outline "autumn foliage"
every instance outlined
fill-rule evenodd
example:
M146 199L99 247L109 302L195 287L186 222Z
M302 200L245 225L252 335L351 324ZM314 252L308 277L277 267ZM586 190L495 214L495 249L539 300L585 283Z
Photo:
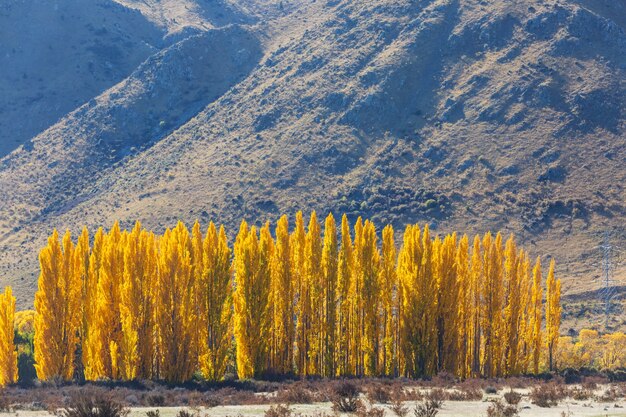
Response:
M158 236L137 224L131 231L121 230L118 222L107 232L100 228L91 240L85 229L74 244L68 231L61 240L55 231L40 255L41 273L35 303L35 353L37 376L42 380L70 380L74 378L127 380L150 379L178 382L190 380L196 371L209 380L222 380L230 368L242 379L266 375L335 376L391 376L424 377L444 371L463 377L514 375L539 372L540 357L558 358L560 315L560 282L554 278L554 263L550 265L545 289L539 258L533 265L526 252L518 249L512 236L505 241L500 234L479 236L434 236L427 226L408 225L398 246L392 226L384 227L380 239L373 222L359 218L352 227L344 215L339 228L332 214L321 222L313 211L307 223L300 212L291 231L287 216L281 217L274 229L267 223L259 227L243 222L231 248L224 229L211 223L203 234L197 222L191 231L182 223Z

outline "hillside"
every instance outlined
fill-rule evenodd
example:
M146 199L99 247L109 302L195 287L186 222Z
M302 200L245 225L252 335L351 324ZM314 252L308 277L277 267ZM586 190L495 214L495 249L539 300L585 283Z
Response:
M119 218L126 226L138 219L157 231L181 218L187 222L216 220L227 224L232 236L241 218L259 222L302 209L341 212L373 218L379 226L389 221L400 229L408 222L429 222L440 232L456 230L472 233L498 229L516 233L534 256L555 257L568 295L598 288L598 248L605 230L611 232L614 243L624 242L626 159L626 5L614 1L380 0L192 2L182 9L169 1L138 2L126 0L110 7L114 15L139 17L159 38L149 50L129 54L117 75L74 98L62 86L58 95L69 103L36 128L15 115L0 111L1 124L21 133L22 146L0 160L0 285L13 284L23 306L31 303L36 283L36 252L52 228L107 225ZM142 39L141 26L121 27L128 39ZM24 138L43 130L29 142ZM623 268L616 277L624 280Z

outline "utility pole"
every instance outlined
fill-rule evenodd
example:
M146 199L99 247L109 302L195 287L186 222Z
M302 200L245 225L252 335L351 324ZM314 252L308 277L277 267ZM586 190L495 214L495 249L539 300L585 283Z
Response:
M612 303L615 293L615 289L613 276L613 272L616 267L613 254L620 251L615 246L611 244L609 233L605 231L604 238L604 242L599 247L602 253L602 260L601 265L602 271L601 280L602 287L599 292L601 300L604 305L605 326L608 330L610 316L612 313Z

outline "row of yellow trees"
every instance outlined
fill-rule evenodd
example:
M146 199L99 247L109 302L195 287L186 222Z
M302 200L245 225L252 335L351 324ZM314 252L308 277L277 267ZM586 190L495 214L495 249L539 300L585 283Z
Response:
M395 244L393 227L384 227L380 241L373 223L359 218L352 229L344 215L339 230L331 213L322 226L313 211L306 227L302 213L298 213L291 231L286 216L281 217L273 231L268 223L259 228L242 223L231 251L224 228L210 224L204 235L197 222L190 232L182 222L159 237L137 225L130 231L121 231L117 222L107 234L100 228L91 240L85 228L74 245L69 232L60 240L56 230L40 254L41 273L35 301L35 361L39 380L72 379L80 372L88 381L106 378L128 380L140 378L186 381L198 370L209 380L224 378L233 344L238 378L250 378L267 374L337 376L373 376L378 375L418 377L446 371L462 377L511 375L539 371L540 357L547 356L550 365L559 340L560 312L560 282L554 278L554 261L550 264L545 287L545 310L542 274L539 258L533 267L526 252L518 249L512 236L504 243L501 234L476 236L471 244L467 236L432 237L428 227L407 226L400 246Z

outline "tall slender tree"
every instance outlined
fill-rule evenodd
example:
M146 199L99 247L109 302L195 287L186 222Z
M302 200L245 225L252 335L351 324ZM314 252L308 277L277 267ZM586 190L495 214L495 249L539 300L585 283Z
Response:
M341 244L338 255L337 298L337 322L336 359L337 365L336 376L351 374L351 358L350 354L351 350L350 343L352 339L351 332L352 328L351 326L352 320L351 311L353 260L352 241L350 233L350 226L346 215L344 214L342 218L341 231Z
M302 323L306 334L304 346L306 345L309 359L307 375L322 375L323 358L322 354L323 336L324 291L322 279L321 261L323 245L321 235L321 228L315 211L312 211L310 218L306 236L304 271L305 276L306 290L302 295Z
M74 372L74 358L80 325L80 300L81 282L74 282L77 276L74 272L72 259L74 249L69 231L64 235L62 247L59 241L58 233L56 229L48 240L48 246L40 252L40 265L41 271L38 284L38 290L35 296L35 337L34 341L35 353L35 368L39 379L44 381L57 380L72 380Z
M83 317L83 330L82 361L85 379L90 380L96 380L105 376L104 363L101 357L100 342L101 338L99 324L97 317L98 289L102 267L102 262L105 234L102 228L99 228L94 236L93 247L89 259L88 272L83 286L84 298L82 313Z
M381 332L379 348L379 374L389 376L396 376L398 371L397 360L397 347L395 342L397 339L398 281L398 277L396 271L396 260L397 256L394 238L394 231L392 225L388 225L383 229L382 236L382 252L379 271L379 286L380 290L379 294L381 306Z
M547 292L546 296L547 300L546 309L546 341L548 352L548 362L550 371L554 370L554 355L558 347L558 343L561 317L561 306L560 301L561 285L561 281L555 279L555 264L554 260L551 260L547 277L547 282L546 286Z
M541 261L538 256L533 270L532 279L532 288L530 306L530 313L527 340L530 347L530 355L533 371L536 375L539 371L539 367L542 339L541 328L542 330L542 303L543 295L541 285L542 280L541 267Z
M225 230L222 225L217 233L216 225L211 221L203 245L203 270L200 282L199 296L200 302L200 333L201 337L200 350L200 368L205 378L214 381L223 379L227 365L228 350L230 346L232 315L232 307L231 252Z
M14 339L15 311L15 298L12 294L12 287L6 287L3 294L0 294L0 386L17 383L18 377L18 369L17 352Z
M248 224L243 221L235 245L234 335L237 347L237 370L239 378L246 379L262 374L267 368L267 350L266 337L269 332L269 322L271 315L271 310L268 302L270 282L270 273L269 264L273 249L270 242L269 225L264 226L261 232L260 240L256 227L248 228Z
M305 267L306 231L305 231L303 215L301 211L296 214L295 225L295 229L290 237L290 241L292 277L292 284L294 291L294 311L296 318L295 353L295 359L297 371L299 375L307 375L309 365L308 350L306 329L307 329L305 321L308 313L307 309L308 307L309 292L306 280Z
M321 374L326 377L331 377L335 375L336 371L336 359L335 350L337 334L336 332L337 318L337 306L338 260L339 255L336 223L332 213L325 218L324 240L321 259L322 281L323 316L322 329L322 370Z
M195 369L197 360L194 356L193 342L196 317L196 310L193 304L195 298L194 291L195 287L193 277L191 273L191 253L192 249L189 231L181 221L174 229L166 231L160 242L158 259L159 279L157 300L158 304L156 324L158 329L159 361L160 377L171 382L181 382L189 380Z

